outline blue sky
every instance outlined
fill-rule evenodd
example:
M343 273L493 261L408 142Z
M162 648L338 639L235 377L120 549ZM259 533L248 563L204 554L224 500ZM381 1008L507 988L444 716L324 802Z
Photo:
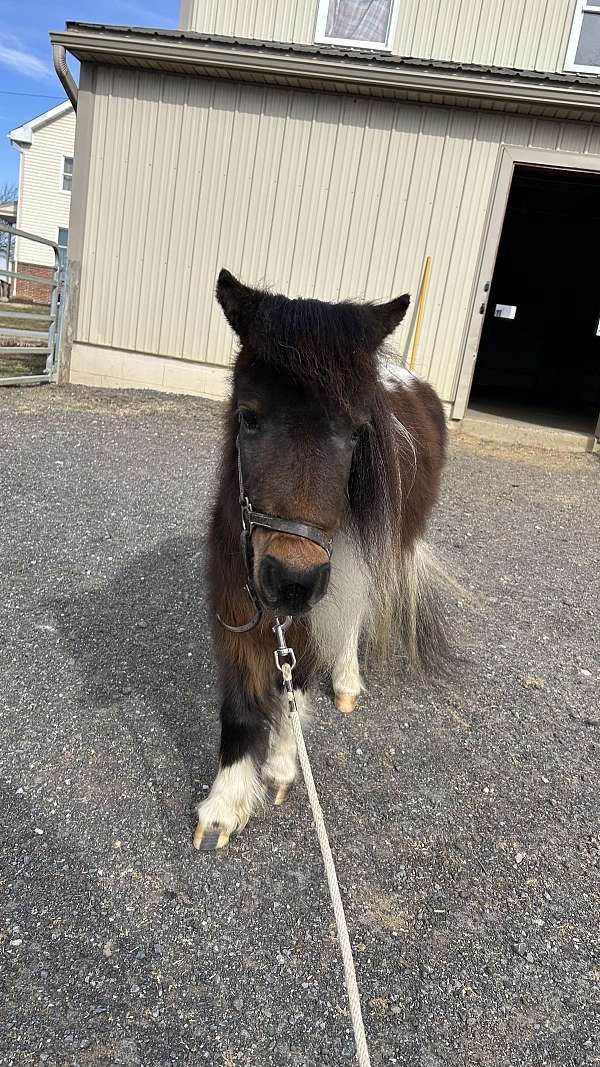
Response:
M6 135L10 130L61 102L65 97L53 67L48 32L52 29L62 29L68 19L101 23L170 27L177 26L179 0L3 0L0 5L0 187L6 182L17 182L19 159L17 151L11 147ZM71 59L70 64L75 72L77 68Z

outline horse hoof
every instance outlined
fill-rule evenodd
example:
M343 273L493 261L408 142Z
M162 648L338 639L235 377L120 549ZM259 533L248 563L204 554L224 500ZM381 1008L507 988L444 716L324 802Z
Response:
M210 851L220 849L227 845L229 841L229 834L225 831L217 823L207 824L199 822L195 832L193 842L194 846L197 850Z
M266 794L269 801L275 806L280 806L284 804L288 797L294 782L282 783L271 780L266 783Z
M346 692L335 693L335 707L341 712L345 714L350 714L357 707L357 696Z

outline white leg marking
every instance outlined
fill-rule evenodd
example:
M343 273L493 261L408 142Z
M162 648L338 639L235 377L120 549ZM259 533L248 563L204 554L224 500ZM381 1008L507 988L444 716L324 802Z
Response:
M361 563L357 551L347 536L340 534L336 540L332 560L330 585L327 595L313 610L310 617L313 636L321 662L331 670L333 687L338 708L347 712L354 709L358 694L364 689L358 662L358 644L361 631L368 609L368 587L366 569Z
M212 786L207 798L198 805L198 825L194 839L195 847L200 848L204 840L205 847L221 847L226 844L231 833L242 830L254 809L263 797L263 791L254 761L251 757L245 757L230 766L220 769ZM213 841L209 842L207 834L212 834Z
M357 697L364 688L361 677L358 660L358 644L361 620L355 620L352 625L348 628L346 644L341 648L335 661L332 673L332 681L335 695L345 693Z
M276 805L283 803L296 776L297 770L297 749L293 733L287 712L287 698L282 695L282 714L279 729L271 733L269 753L267 760L263 767L262 772L268 789L272 791L272 798ZM299 690L295 690L296 703L301 719L306 719L308 707L304 694Z

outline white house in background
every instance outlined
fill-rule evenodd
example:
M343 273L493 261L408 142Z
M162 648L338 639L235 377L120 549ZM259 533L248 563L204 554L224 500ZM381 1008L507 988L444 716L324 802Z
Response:
M8 136L12 144L20 153L20 165L17 228L58 243L66 254L69 224L76 118L70 102L66 101L9 132ZM20 272L49 279L53 274L54 260L52 249L17 237L15 257ZM49 287L18 279L14 296L40 303L49 301Z

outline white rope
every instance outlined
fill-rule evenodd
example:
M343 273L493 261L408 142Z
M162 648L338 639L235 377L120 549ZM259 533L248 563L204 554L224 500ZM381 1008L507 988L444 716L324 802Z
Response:
M289 704L289 714L318 838L333 907L344 968L346 985L355 1040L359 1067L371 1067L360 1003L360 999L350 940L333 857L303 735L301 724L293 689L291 667L286 662L281 667Z

